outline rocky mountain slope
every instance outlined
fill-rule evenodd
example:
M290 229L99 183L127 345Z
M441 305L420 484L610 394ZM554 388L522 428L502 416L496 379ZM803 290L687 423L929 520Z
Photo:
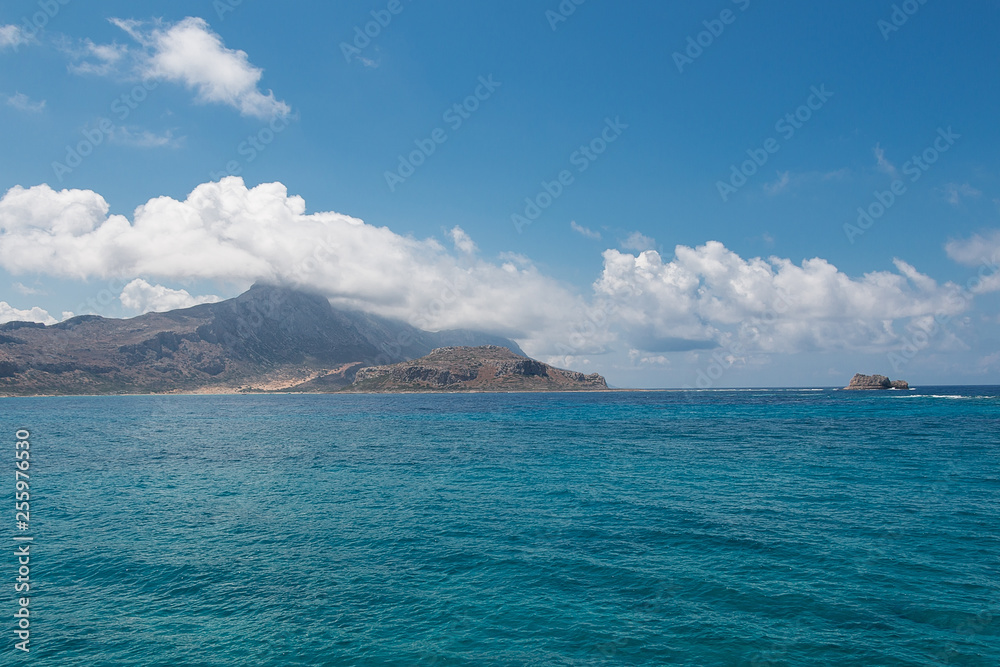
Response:
M357 371L354 382L345 391L360 392L455 391L567 391L608 389L604 378L597 374L584 375L578 372L559 369L515 353L506 348L497 346L449 347L435 350L422 358L390 365L363 368Z
M0 327L0 395L141 393L180 391L232 391L288 389L321 377L306 390L331 391L352 383L355 371L364 366L395 363L428 354L432 349L450 345L501 345L521 354L517 344L502 337L466 330L427 333L404 323L358 312L334 309L325 297L300 291L268 286L255 286L235 299L162 313L152 313L124 320L82 315L52 326L12 321Z

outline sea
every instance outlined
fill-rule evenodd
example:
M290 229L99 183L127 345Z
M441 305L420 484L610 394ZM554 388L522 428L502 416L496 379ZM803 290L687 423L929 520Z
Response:
M0 664L36 666L503 665L1000 666L1000 387L949 387L873 392L791 389L502 394L139 396L0 398L5 513ZM30 519L22 529L14 523L18 428L29 432ZM15 593L25 545L30 553L30 591ZM17 649L24 618L26 608L29 644Z

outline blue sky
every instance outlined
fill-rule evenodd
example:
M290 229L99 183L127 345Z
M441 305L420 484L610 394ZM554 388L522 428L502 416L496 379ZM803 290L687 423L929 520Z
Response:
M618 387L841 385L856 371L878 372L920 383L999 383L1000 210L995 33L1000 3L887 2L767 3L751 0L676 3L542 2L301 2L289 7L248 0L129 2L5 1L0 17L0 259L0 319L62 320L68 313L124 316L235 295L259 279L323 291L336 304L402 318L425 328L478 327L515 337L533 357L604 375Z

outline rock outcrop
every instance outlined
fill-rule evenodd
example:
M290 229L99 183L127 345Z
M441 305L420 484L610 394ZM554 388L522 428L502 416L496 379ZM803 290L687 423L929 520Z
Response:
M909 389L908 382L901 380L891 380L887 377L883 375L866 375L858 373L854 375L849 384L845 389L850 390L870 390Z
M488 345L476 347L448 347L433 350L429 355L415 360L389 365L363 368L357 371L353 384L344 390L352 392L463 391L559 391L604 390L607 386L603 376L555 368L541 362L519 355L504 347Z

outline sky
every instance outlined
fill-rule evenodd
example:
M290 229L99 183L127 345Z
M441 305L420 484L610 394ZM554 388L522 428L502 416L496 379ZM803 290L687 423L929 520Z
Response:
M746 0L612 3L605 0L359 1L339 2L6 0L0 7L0 319L55 323L81 313L123 317L233 297L260 281L324 293L333 304L405 320L424 329L474 328L512 337L532 356L561 367L602 374L617 387L844 386L855 372L878 373L920 384L1000 384L1000 129L997 118L1000 1L858 0L830 3Z

